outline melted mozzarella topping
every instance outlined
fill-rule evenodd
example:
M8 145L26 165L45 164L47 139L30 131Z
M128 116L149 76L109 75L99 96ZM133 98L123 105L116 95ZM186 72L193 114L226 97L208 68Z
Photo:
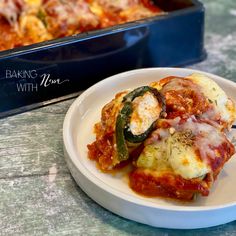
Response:
M17 20L19 16L24 5L24 2L21 0L3 0L1 1L0 2L0 16L3 16L9 23L10 24L15 27L17 23Z
M218 116L220 116L221 120L227 122L231 125L234 120L236 119L236 115L235 108L233 103L227 96L223 90L219 87L217 83L216 83L212 80L204 75L195 73L187 77L190 79L194 82L200 86L203 93L209 100L213 105L215 110L211 111L211 110L204 115L204 117L209 119L213 119Z
M156 130L151 137L152 142L147 140L146 145L137 162L138 167L150 168L158 171L169 170L171 169L173 173L180 175L186 179L190 179L203 176L211 171L211 167L209 161L209 157L212 161L216 158L220 158L213 149L213 147L217 147L227 140L226 139L225 135L209 124L196 122L195 118L189 118L184 124L176 124L175 127L168 129L161 128ZM152 136L159 136L155 140ZM173 124L177 122L169 121Z
M24 0L28 6L36 7L37 6L41 6L42 2L42 0Z
M163 142L158 142L152 145L149 145L145 147L139 158L137 162L137 166L140 167L151 168L155 167L156 170L161 171L165 170L170 169L170 166L168 161L167 150L165 147L166 143L166 141L161 141Z
M34 39L35 42L40 42L46 40L52 39L52 36L48 33L46 28L42 21L37 17L32 15L25 15L20 18L19 24L20 28L19 26L21 32L24 32L24 35L30 36L30 38ZM29 43L31 43L30 41Z
M70 28L72 26L76 28L81 27L93 26L95 27L98 25L99 21L98 17L90 10L89 5L86 1L79 0L75 1L68 1L52 0L48 0L43 6L46 12L50 15L52 15L52 20L57 22L57 23L63 25L60 27L64 27L66 26Z
M168 159L171 166L175 173L181 175L183 178L188 179L199 177L204 175L211 171L208 165L200 159L196 155L194 148L190 145L186 145L185 143L177 141L174 137L173 137L169 139L169 141L171 146L169 148L170 152L169 159Z
M124 10L129 7L133 5L138 3L138 1L136 0L112 0L114 1L108 0L98 0L97 2L102 5L109 9L109 10L118 11Z
M191 129L191 130L195 136L200 136L200 138L197 138L194 144L199 149L201 160L207 164L208 164L209 158L213 159L217 158L217 154L215 152L210 146L213 147L217 147L221 145L226 139L226 138L223 133L219 132L218 129L217 129L210 125L205 123L196 123L191 120L193 119L188 119L188 120L184 125L184 129Z
M131 116L130 123L130 128L131 132L135 135L138 135L143 133L151 126L153 122L157 120L160 114L161 110L161 108L158 101L154 96L154 95L148 92L143 95L143 96L135 98L133 102L133 112Z
M225 139L225 137L222 132L220 132L214 127L206 123L203 123L195 122L195 118L189 118L186 123L183 124L179 126L181 130L182 129L187 130L191 130L194 136L201 135L201 139L205 141L204 142L212 145L213 146L219 146Z

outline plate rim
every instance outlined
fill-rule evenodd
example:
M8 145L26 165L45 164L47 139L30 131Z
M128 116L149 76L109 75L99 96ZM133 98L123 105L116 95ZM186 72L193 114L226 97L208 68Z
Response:
M157 68L146 68L133 70L120 73L109 77L102 80L85 90L71 105L66 114L63 124L63 137L64 147L70 159L75 167L91 182L96 185L104 191L116 197L120 198L125 201L145 207L156 209L178 212L195 212L214 211L222 209L230 208L236 205L236 200L232 202L224 204L209 206L189 206L181 205L164 206L158 203L149 202L135 197L119 191L115 189L107 189L108 186L102 181L94 177L90 171L84 171L82 162L78 161L78 156L73 148L72 142L68 140L72 139L69 135L70 120L77 107L88 95L92 93L98 88L108 81L114 80L118 77L120 79L125 79L125 77L138 73L142 73L148 71L164 71L164 70L168 72L180 70L184 73L200 73L205 75L209 77L223 82L236 88L236 83L232 81L226 79L217 75L199 70L184 68L162 67Z

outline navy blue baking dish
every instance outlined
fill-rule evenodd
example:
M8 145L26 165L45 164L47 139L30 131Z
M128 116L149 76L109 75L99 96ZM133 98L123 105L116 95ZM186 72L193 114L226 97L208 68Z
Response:
M168 14L165 14L100 30L93 31L59 39L49 41L0 52L0 117L17 113L72 97L77 96L80 91L85 89L100 80L106 77L120 72L138 68L149 67L180 66L190 64L204 59L206 55L204 48L204 6L197 0L156 0L155 3Z

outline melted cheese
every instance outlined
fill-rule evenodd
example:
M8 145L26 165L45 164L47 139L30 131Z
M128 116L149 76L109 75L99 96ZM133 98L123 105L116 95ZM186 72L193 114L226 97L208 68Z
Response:
M42 0L24 0L28 6L36 7L41 6L42 2Z
M130 123L130 128L131 132L135 135L138 135L143 133L151 126L153 122L157 120L160 114L161 110L161 108L157 99L151 93L147 92L142 96L135 99L134 98L133 105L133 112L131 116Z
M156 171L161 173L166 172L172 172L183 177L183 178L188 179L196 178L204 175L210 172L210 167L205 163L199 159L194 150L193 146L187 147L182 143L177 141L170 136L166 141L167 145L165 145L161 142L158 144L149 145L145 147L137 162L137 166L140 167L152 169Z
M168 160L171 166L175 173L181 175L183 178L188 179L199 177L204 175L210 172L210 168L207 164L207 163L203 161L197 156L192 142L188 139L181 140L182 133L176 133L168 139L169 144L168 147L169 154L168 156ZM183 136L183 138L187 138L184 135Z
M13 1L0 1L0 16L2 16L8 21L10 25L16 28L17 26L17 22L19 15L21 11L21 7L23 7L23 2L19 1L20 7Z
M148 145L146 146L138 159L137 164L138 167L142 167L154 169L160 171L165 171L171 169L171 167L168 161L167 151L166 146L166 142L164 141L160 142L159 142L152 145Z
M208 124L204 123L197 123L192 121L194 120L190 119L183 125L184 130L185 129L191 129L191 130L195 136L199 135L202 137L197 139L196 140L194 144L199 151L202 161L208 164L210 158L213 160L218 157L215 152L211 147L217 147L221 145L226 139L225 135L219 131L219 130Z
M108 0L97 0L97 2L103 6L111 11L112 11L112 10L116 12L124 10L129 7L135 4L137 4L138 1L136 0L112 0L114 1Z
M222 120L229 123L231 125L236 118L236 112L235 107L233 103L227 96L224 91L220 88L218 84L206 76L201 74L200 74L195 73L187 77L200 86L203 93L209 100L213 105L215 109L213 110L215 111L210 111L205 114L205 118L212 119L214 119L215 116L219 115L221 119Z
M152 137L149 138L154 142L146 142L146 145L137 162L137 167L149 168L157 171L170 170L176 174L181 176L186 179L190 179L203 176L211 171L211 166L209 160L213 160L216 158L221 158L214 149L221 145L226 139L225 135L214 127L208 124L196 122L194 117L188 119L185 123L177 124L171 121L169 122L176 125L170 129L162 129L164 128L157 129L153 135L159 136L159 140Z
M99 17L103 16L104 13L102 8L97 2L93 1L90 6L90 10L95 14L99 16Z
M41 20L35 16L31 15L23 15L25 16L21 16L19 24L20 26L20 30L25 36L29 36L30 39L35 42L39 42L52 39L52 35L49 34L45 26ZM30 44L31 42L32 41L27 42ZM26 42L25 43L26 45Z

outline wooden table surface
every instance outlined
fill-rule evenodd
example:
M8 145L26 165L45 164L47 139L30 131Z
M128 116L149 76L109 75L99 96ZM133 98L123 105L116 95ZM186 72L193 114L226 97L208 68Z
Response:
M206 235L214 236L219 235L236 235L236 222L206 229L190 230L174 230L154 228L130 221L113 214L95 203L76 185L70 174L65 162L63 154L62 127L65 114L73 100L63 102L0 120L0 235L100 235L158 235L165 236L179 235L183 236ZM206 27L205 44L209 57L203 62L189 67L217 74L231 80L236 81L236 0L204 0L206 11Z

